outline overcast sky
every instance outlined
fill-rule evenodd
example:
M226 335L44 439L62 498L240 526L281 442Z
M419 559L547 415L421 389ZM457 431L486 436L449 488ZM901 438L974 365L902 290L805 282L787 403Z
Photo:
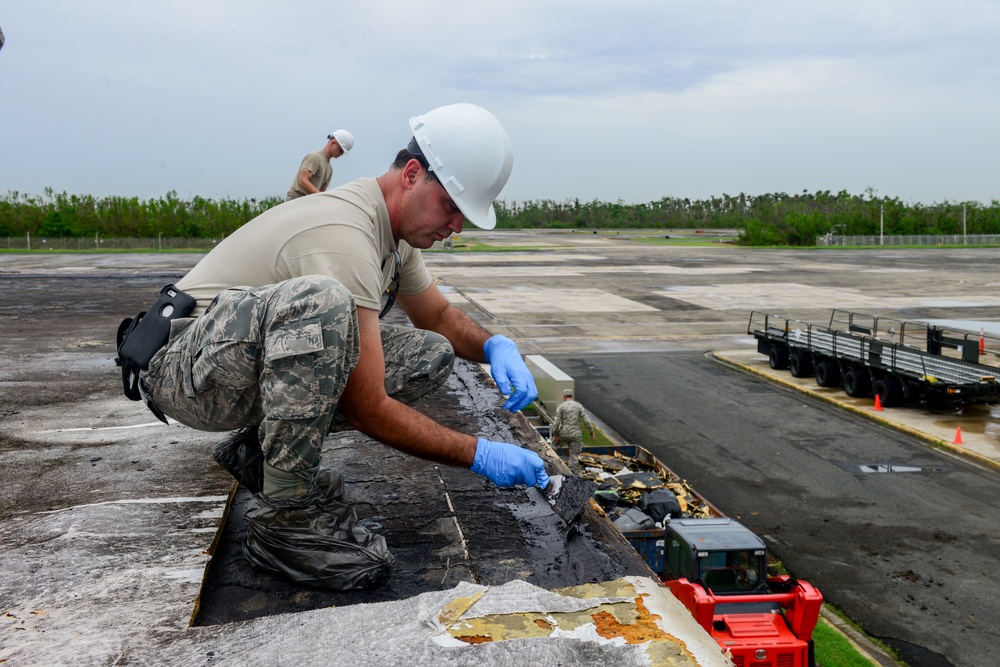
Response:
M487 2L471 0L190 0L23 0L0 4L0 26L7 40L0 53L0 195L12 191L160 197L173 189L181 197L242 198L284 195L304 155L322 147L329 132L344 127L357 137L352 154L334 161L333 186L361 176L379 176L409 137L408 117L463 100L487 107L505 124L515 149L514 170L501 199L650 202L667 196L697 198L723 194L844 190L923 202L1000 200L1000 2L855 0L825 3L802 1L546 0Z

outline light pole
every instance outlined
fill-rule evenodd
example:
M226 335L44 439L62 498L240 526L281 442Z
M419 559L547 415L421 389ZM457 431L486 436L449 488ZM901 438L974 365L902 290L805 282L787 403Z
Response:
M967 245L967 240L966 223L967 219L966 214L966 205L967 204L963 203L963 245Z
M880 245L884 245L884 205L880 205Z

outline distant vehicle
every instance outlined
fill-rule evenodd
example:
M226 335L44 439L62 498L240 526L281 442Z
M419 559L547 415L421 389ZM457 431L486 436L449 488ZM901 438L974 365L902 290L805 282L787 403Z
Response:
M823 602L821 593L811 585L787 576L767 577L767 547L758 536L731 518L672 519L665 525L663 580L672 593L691 613L695 619L716 641L738 667L757 665L780 665L784 667L816 667L812 637Z

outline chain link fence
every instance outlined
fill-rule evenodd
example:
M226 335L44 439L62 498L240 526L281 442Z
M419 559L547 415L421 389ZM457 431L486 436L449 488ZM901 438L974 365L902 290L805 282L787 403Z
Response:
M210 250L224 238L177 238L155 237L150 238L101 236L89 237L33 237L27 235L0 237L0 249L21 250L98 251L127 250L146 251L181 251L188 250L205 251ZM867 235L828 235L816 238L816 246L981 246L1000 245L1000 235Z
M961 246L965 245L972 246L1000 245L1000 235L886 235L882 236L876 235L863 236L859 235L827 235L817 237L816 246Z
M25 250L70 250L74 251L149 250L179 251L184 250L210 250L222 240L222 238L173 238L159 237L147 238L125 237L34 237L27 235L19 237L0 237L0 249Z

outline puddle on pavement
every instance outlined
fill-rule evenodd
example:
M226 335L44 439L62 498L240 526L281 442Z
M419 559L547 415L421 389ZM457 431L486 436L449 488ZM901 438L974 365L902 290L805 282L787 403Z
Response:
M964 432L1000 438L1000 406L986 405L973 405L957 409L949 413L943 413L939 411L926 411L927 416L931 417L934 425L941 428L952 429L960 426Z
M936 473L947 472L947 469L938 467L912 466L908 465L870 463L868 464L861 464L857 467L862 473L871 474L915 473Z

